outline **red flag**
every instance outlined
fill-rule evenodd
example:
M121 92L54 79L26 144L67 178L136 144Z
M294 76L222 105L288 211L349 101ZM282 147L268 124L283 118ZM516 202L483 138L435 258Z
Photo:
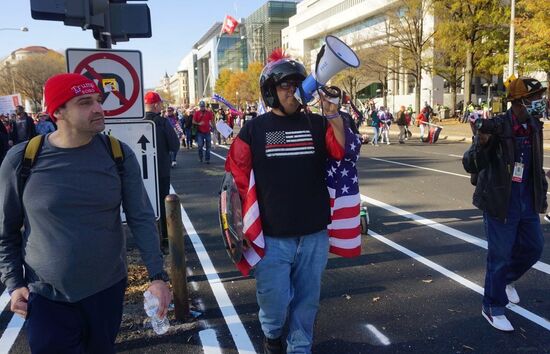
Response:
M233 34L239 23L236 19L229 15L226 15L223 24L221 33L228 33L229 35Z

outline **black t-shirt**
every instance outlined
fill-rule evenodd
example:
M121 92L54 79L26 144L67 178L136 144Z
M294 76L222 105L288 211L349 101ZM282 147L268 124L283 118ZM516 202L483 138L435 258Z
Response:
M250 146L263 231L265 235L278 237L307 235L325 229L330 222L330 200L326 183L326 172L327 152L325 140L327 125L326 119L316 114L297 113L291 116L281 117L269 112L250 121L239 133L239 137Z

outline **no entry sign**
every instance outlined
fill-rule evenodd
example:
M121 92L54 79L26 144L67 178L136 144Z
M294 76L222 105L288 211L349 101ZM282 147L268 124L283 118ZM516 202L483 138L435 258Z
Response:
M76 49L72 48L66 50L68 72L78 73L88 77L97 84L103 95L103 106L106 118L143 118L144 114L142 68L142 60L140 51L122 50L108 50Z

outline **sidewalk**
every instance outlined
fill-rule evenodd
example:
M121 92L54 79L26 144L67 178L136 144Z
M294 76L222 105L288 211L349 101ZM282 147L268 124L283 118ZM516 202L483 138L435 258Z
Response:
M460 123L455 119L448 119L438 124L443 127L438 140L471 143L472 132L469 123ZM550 132L548 135L543 129L543 144L545 150L550 150ZM397 139L399 131L397 126L394 122L390 129L390 135L391 139ZM372 137L372 128L364 125L359 129L362 134L365 133L370 137ZM411 126L410 128L414 138L420 138L419 128L415 126Z

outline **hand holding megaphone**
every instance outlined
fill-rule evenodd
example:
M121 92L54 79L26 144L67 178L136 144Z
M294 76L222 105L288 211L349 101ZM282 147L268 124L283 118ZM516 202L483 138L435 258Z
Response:
M317 56L316 67L314 72L307 77L296 91L295 96L298 101L303 105L309 103L315 96L318 90L325 88L325 95L331 98L333 103L338 104L340 95L338 94L338 98L332 97L330 93L333 87L326 88L326 83L335 75L344 69L350 67L356 68L360 65L360 61L355 52L340 39L329 34L325 39L325 42Z

